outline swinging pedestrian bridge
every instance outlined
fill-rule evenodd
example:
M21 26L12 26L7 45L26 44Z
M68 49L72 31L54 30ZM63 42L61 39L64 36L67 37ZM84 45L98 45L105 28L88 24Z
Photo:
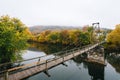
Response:
M33 58L25 60L22 60L14 62L10 62L2 64L0 64L0 67L4 67L3 68L8 66L12 64L13 65L17 65L19 66L10 67L12 68L7 68L2 71L0 71L0 80L21 80L29 77L41 72L47 72L47 70L60 64L64 63L64 62L69 60L77 56L86 53L84 52L89 52L90 50L95 48L100 45L104 43L106 41L102 41L102 42L94 44L89 44L91 45L84 46L81 48L76 48L60 52L53 54L55 55L51 57L53 58L46 59L45 57L49 56L49 55L38 57ZM95 62L100 64L105 65L104 59L103 58L93 59L90 57L91 58L87 60L90 62L91 60L91 62Z

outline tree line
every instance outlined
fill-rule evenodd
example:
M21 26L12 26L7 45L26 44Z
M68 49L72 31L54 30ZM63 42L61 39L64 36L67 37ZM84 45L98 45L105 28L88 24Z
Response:
M79 29L67 30L49 30L43 31L37 35L33 35L31 39L31 41L33 41L43 43L50 43L54 44L58 43L64 45L70 45L68 44L75 45L79 45L77 44L81 45L85 45L95 42L96 40L95 33L94 35L93 28L91 27L86 27L88 28L84 31Z

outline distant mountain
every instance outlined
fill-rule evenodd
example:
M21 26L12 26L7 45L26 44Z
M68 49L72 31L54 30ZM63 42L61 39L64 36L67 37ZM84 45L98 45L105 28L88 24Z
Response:
M48 30L61 30L74 29L81 29L81 27L77 26L43 26L37 25L39 26L35 26L29 27L29 29L32 33L37 34L43 31Z

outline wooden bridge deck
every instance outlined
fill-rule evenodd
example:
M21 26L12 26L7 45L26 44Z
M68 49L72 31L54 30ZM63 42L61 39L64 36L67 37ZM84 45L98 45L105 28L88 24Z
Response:
M57 57L57 56L51 59L45 60L40 60L39 62L35 62L30 64L22 65L24 66L17 67L10 69L7 70L7 72L13 71L19 69L28 67L30 67L21 71L19 71L15 73L11 74L9 73L6 75L7 79L6 80L20 80L31 76L40 72L45 71L51 68L64 62L71 59L71 58L75 58L74 57L86 52L89 51L89 50L94 48L99 45L98 43L93 45L92 45L82 49L77 49L70 52L68 53L70 54L64 54L66 55L62 56ZM4 77L2 77L4 76L0 77L0 80L5 80Z

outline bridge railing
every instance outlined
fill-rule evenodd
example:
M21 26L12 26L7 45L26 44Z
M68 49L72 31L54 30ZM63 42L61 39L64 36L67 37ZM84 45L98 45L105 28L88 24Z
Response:
M9 62L2 64L0 64L0 67L6 67L10 65L12 65L19 64L19 65L14 67L8 68L4 69L6 70L0 71L0 74L5 74L5 78L6 77L10 74L12 74L16 72L22 71L29 68L40 65L46 64L51 61L57 59L58 59L65 56L69 55L69 54L77 52L81 50L86 50L84 49L92 47L92 45L95 45L93 46L98 45L102 43L98 43L96 44L92 44L80 47L71 49L70 50L62 51L56 53L52 53L55 55L51 57L53 58L50 58L46 59L47 56L51 56L49 55L47 55L33 58L24 60L20 60L15 62ZM28 61L32 61L32 63L25 63Z
M0 67L2 67L13 64L17 64L18 62L18 64L24 62L31 61L32 60L44 58L45 57L50 55L43 55L45 56L41 56L28 59L15 61L16 62L9 62L1 64L0 63ZM57 52L58 53L53 53L54 56L57 57L60 55L66 55L73 51L76 51L81 49L85 49L87 47L91 46L91 43L90 45L82 46L83 47L74 48L69 50ZM93 45L93 44L92 43L92 45Z

